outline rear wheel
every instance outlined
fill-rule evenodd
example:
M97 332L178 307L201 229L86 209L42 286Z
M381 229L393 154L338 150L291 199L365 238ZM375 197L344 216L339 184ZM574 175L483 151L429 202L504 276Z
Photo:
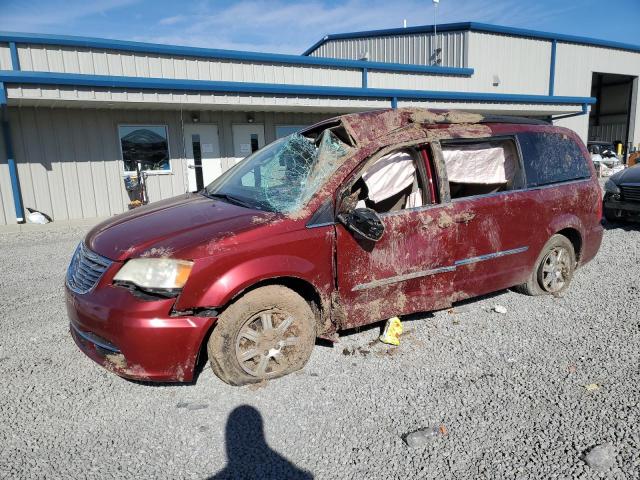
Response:
M306 301L294 291L280 285L270 285L250 291L231 304L220 316L207 345L210 363L215 374L224 381L232 385L243 385L280 377L304 367L311 354L316 338L316 320L312 310Z
M569 239L562 235L558 234L552 236L543 249L537 260L536 265L526 283L516 288L523 293L530 295L541 295L548 294L559 295L567 289L573 277L576 265L576 259L574 247Z

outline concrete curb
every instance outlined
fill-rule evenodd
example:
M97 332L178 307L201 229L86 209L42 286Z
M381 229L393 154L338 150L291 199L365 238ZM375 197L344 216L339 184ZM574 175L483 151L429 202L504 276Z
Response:
M6 225L0 225L0 234L26 232L41 231L45 232L52 231L67 231L82 228L89 228L110 217L95 217L97 218L55 221L44 225L27 223Z

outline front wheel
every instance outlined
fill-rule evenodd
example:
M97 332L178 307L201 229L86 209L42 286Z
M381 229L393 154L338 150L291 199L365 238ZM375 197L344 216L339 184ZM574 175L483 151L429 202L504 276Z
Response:
M276 284L255 289L245 294L228 307L220 316L208 342L207 348L211 366L215 374L224 381L232 385L245 385L279 377L303 368L311 354L316 338L316 319L310 306L300 295L288 288Z
M543 249L529 278L525 284L520 285L517 289L523 293L530 295L542 295L547 294L558 295L564 292L568 288L571 281L576 267L576 257L573 245L568 238L559 234L552 236Z

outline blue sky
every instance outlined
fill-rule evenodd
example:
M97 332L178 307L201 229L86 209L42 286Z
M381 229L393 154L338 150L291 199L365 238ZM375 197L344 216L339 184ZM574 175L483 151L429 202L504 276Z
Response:
M432 0L329 0L275 1L253 0L230 1L200 0L193 1L153 0L0 0L0 30L89 36L219 48L290 53L300 53L326 34L372 29L400 27L406 17L409 26L433 23ZM441 0L438 12L438 23L473 21L594 37L640 45L640 0Z

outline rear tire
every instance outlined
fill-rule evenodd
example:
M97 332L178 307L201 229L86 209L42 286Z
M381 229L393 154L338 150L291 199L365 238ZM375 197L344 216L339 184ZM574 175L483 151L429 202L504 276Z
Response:
M303 368L311 354L316 339L316 319L310 305L299 295L287 287L276 285L269 285L250 291L232 303L220 316L208 342L207 347L211 367L215 374L226 383L237 386L249 384L280 377Z
M516 290L524 294L532 296L536 296L548 294L559 295L563 293L569 286L576 268L576 259L574 247L570 240L566 237L559 234L554 234L544 246L526 283L516 287Z

